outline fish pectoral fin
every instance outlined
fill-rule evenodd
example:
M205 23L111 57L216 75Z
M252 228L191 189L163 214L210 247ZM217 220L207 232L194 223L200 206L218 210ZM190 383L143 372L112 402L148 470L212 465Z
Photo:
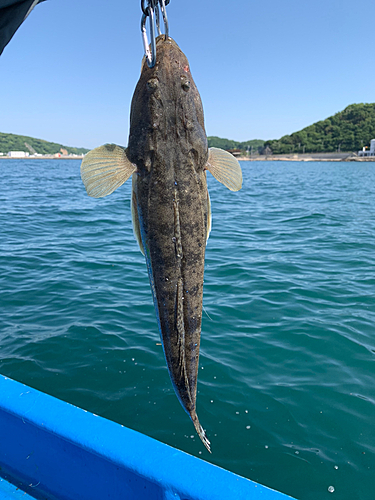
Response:
M88 195L92 197L98 198L106 196L110 194L119 187L136 171L137 167L131 163L127 156L125 148L112 144L105 144L87 153L82 162L81 167L81 177Z
M221 149L212 147L213 148L209 148L209 156L205 168L207 170L222 184L232 191L237 191L241 189L242 185L242 172L239 163L233 155L228 152Z

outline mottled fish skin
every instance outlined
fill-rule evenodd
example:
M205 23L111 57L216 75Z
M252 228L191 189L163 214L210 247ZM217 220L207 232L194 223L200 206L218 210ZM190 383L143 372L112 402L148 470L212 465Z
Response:
M215 178L233 192L242 188L242 173L239 163L228 152L215 148L208 149L201 99L190 72L189 64L185 56L173 40L163 35L157 38L157 58L154 68L149 68L144 59L140 78L135 90L132 102L130 132L128 149L110 143L88 152L81 164L81 176L88 195L97 198L109 195L132 176L132 213L134 232L142 251L145 255L164 352L170 376L176 393L183 407L189 415L199 436L206 447L210 452L210 444L198 420L196 409L196 397L202 311L205 248L211 224L210 202L206 182L206 170L210 171Z
M187 58L172 39L165 40L163 35L157 39L157 60L154 68L150 68L144 63L140 79L134 93L131 110L131 124L128 149L128 159L137 166L133 188L141 236L146 258L165 356L171 379L180 402L191 418L205 446L209 449L209 444L199 423L196 413L196 395L202 312L204 261L208 222L208 197L205 168L208 157L208 150L201 99L191 75Z

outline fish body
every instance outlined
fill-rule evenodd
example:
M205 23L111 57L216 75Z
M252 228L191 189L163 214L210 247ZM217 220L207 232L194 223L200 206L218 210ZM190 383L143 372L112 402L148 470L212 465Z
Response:
M137 211L141 237L148 268L164 351L171 379L181 403L201 432L195 408L202 310L204 261L209 213L205 166L208 156L207 138L204 131L203 110L199 94L190 73L188 61L173 40L165 41L163 36L157 42L157 60L154 68L150 68L145 64L133 97L129 143L129 159L139 166L133 184L133 210Z
M206 170L211 171L216 178L230 189L235 190L240 189L242 181L241 168L232 155L214 148L208 149L204 123L203 109L199 93L192 78L187 58L173 40L160 36L157 40L157 57L155 66L151 68L143 61L141 74L132 99L128 149L113 145L105 145L90 152L82 162L81 175L89 196L101 197L109 194L132 175L132 212L134 231L140 247L145 256L165 356L171 380L181 404L190 417L198 434L210 452L210 444L199 422L196 411L196 397L202 311L205 248L211 225L210 201L206 181Z

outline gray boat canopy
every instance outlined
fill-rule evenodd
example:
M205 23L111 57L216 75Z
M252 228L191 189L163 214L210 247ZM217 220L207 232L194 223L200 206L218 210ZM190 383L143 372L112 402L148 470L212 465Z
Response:
M46 0L0 0L0 55L1 55L5 47L9 42L19 27L37 4Z

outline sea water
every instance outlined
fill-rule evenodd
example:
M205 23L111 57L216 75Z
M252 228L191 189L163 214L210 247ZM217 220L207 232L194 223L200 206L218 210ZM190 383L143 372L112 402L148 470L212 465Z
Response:
M79 175L79 160L0 160L0 373L143 433L213 463L302 500L333 498L340 500L374 500L375 421L375 164L369 163L287 162L242 162L244 185L239 193L231 193L208 174L214 224L206 251L203 324L197 402L198 415L212 445L212 456L205 450L173 391L160 342L145 263L132 234L130 206L130 181L107 198L97 200L87 197Z

